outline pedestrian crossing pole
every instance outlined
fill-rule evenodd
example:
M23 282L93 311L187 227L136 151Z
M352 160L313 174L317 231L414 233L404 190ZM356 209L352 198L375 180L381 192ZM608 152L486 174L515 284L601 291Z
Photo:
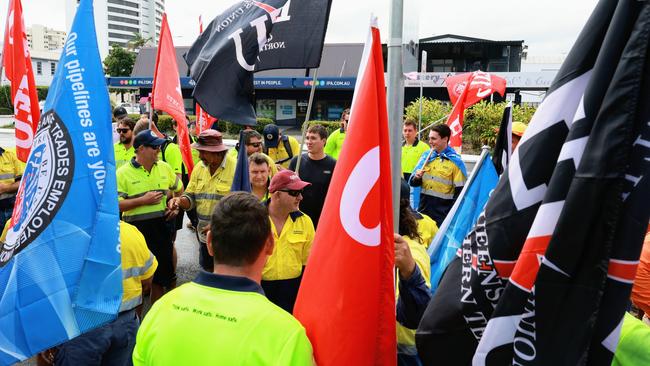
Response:
M388 50L387 72L388 76L387 87L387 104L391 147L393 206L393 212L394 232L398 232L399 224L399 213L400 187L402 175L401 168L401 131L403 114L404 96L404 84L402 58L403 8L403 0L391 0L391 6L389 16L389 27Z

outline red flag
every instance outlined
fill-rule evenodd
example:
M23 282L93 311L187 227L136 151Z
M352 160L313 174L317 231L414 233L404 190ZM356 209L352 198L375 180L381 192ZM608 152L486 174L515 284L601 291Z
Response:
M161 27L152 93L152 109L156 109L164 111L171 115L177 123L178 142L182 157L189 174L191 174L193 167L193 161L191 152L189 134L187 126L185 110L183 101L177 64L176 61L176 54L167 20L166 13L164 13Z
M22 6L20 0L11 0L9 7L4 39L3 60L6 76L11 82L11 94L13 102L15 118L16 152L18 158L23 162L27 161L32 144L33 137L40 118L38 99L34 78L30 53L28 47L22 12Z
M197 102L196 107L196 134L199 134L203 131L210 128L217 119L211 116L205 111L204 111Z
M505 92L506 84L506 80L495 75L480 71L476 71L471 73L467 73L451 76L445 80L450 98L454 107L447 121L447 125L451 128L452 132L449 143L450 146L456 149L460 149L462 145L462 131L464 116L464 110L468 108L484 98L496 92L503 96ZM465 87L469 84L469 88Z
M394 252L391 177L387 112L382 53L379 30L374 21L364 51L351 111L351 122L332 180L294 309L294 315L305 327L313 346L316 363L322 365L396 365L395 295L393 281Z

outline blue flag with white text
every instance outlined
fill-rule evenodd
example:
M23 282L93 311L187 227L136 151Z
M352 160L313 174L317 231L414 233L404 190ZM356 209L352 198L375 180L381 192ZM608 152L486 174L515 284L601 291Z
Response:
M248 158L247 153L246 146L244 142L244 130L240 131L239 146L238 158L235 172L233 182L231 188L231 192L242 191L251 192L251 188L249 176Z
M33 145L19 189L11 223L0 251L0 364L4 365L23 360L43 350L64 342L114 319L120 306L122 291L122 277L119 241L117 193L112 141L110 104L96 40L92 0L81 0L71 29L68 35L33 141Z
M429 253L431 262L431 292L435 293L441 278L448 265L452 261L466 236L474 226L488 199L490 193L496 186L499 178L489 153L485 151L452 209L441 226L436 236L429 247Z

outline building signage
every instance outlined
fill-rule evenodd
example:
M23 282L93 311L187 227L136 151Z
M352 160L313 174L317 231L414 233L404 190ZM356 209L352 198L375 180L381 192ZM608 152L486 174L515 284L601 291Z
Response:
M316 89L354 89L356 78L318 78L316 81ZM293 87L299 89L304 89L311 88L312 84L314 83L313 78L293 78Z
M255 77L254 80L254 87L257 89L289 89L293 87L293 79L288 77L283 78L279 78Z
M107 83L109 87L124 88L140 88L142 87L149 88L153 87L153 78L149 77L107 77ZM196 84L194 80L189 77L181 77L180 80L182 88L193 88Z
M493 74L506 79L506 84L507 88L534 88L547 89L555 77L558 72L552 71L546 71L544 72L495 72ZM457 73L435 72L428 73L417 73L415 78L411 79L405 77L405 87L447 87L444 83L445 79L449 76L455 75Z

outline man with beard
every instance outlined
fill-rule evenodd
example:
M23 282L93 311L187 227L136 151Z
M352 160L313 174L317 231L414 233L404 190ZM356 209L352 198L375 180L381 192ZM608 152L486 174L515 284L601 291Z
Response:
M236 167L236 160L227 154L228 149L223 142L222 134L215 130L209 129L202 132L198 137L196 142L190 146L198 150L201 162L195 166L187 188L182 196L169 200L168 207L173 210L179 208L186 211L196 207L199 222L196 232L199 243L199 262L204 270L212 272L214 264L206 245L206 231L210 224L211 215L215 206L223 196L230 192Z
M123 165L131 160L135 155L135 151L133 147L133 142L135 122L128 117L123 117L117 124L116 132L119 134L119 141L114 144L114 148L116 164L116 169L119 169Z

